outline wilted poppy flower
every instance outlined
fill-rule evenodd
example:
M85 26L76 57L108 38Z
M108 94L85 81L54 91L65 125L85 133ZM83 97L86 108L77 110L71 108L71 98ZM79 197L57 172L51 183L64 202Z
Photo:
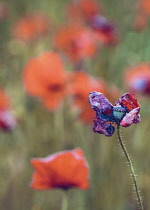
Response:
M63 100L67 93L66 88L66 83L67 79L66 74L63 63L59 55L56 53L49 51L43 53L35 58L29 60L24 69L23 76L23 80L25 87L26 91L33 96L37 97L41 99L45 107L50 110L56 110L59 106Z
M0 129L4 130L5 131L9 131L13 130L16 126L16 119L12 113L11 110L11 104L9 99L6 95L2 89L0 89Z
M136 66L132 67L125 71L123 76L125 83L126 88L133 94L135 95L139 94L143 95L150 95L150 64L148 63L143 63Z
M29 42L35 40L35 39L40 37L44 35L48 32L49 28L49 18L44 14L37 12L35 12L35 13L27 15L19 19L18 22L15 23L13 30L13 34L16 38L25 42Z
M96 15L92 17L88 20L89 26L94 30L97 35L97 37L98 41L102 44L113 45L111 44L116 44L118 41L118 32L117 28L114 23L113 23L105 17L99 14Z
M71 25L67 26L64 26L58 30L57 34L55 35L54 42L55 47L66 55L71 61L76 62L80 60L88 58L94 55L96 51L97 48L96 43L95 35L91 30L81 26L77 25Z
M34 158L30 161L35 170L32 177L31 187L36 190L45 190L49 189L60 188L65 190L74 187L82 189L87 189L89 184L89 171L86 159L85 158L83 152L80 148L77 148L77 149L66 151L61 152L50 155L48 157L44 158Z
M91 108L87 100L89 92L93 91L91 90L100 91L104 93L105 93L105 89L106 89L104 81L101 79L97 79L93 77L92 77L85 72L81 71L78 71L73 73L69 75L70 87L70 93L72 97L73 106L78 108L80 112L80 119L84 122L88 123L92 123L93 119L95 115L94 111Z
M137 100L130 93L126 93L122 96L119 99L115 104L114 107L101 92L91 92L89 96L89 104L90 102L92 108L96 113L96 117L94 120L94 126L93 131L108 136L112 136L115 130L115 124L120 125L124 127L127 127L133 124L133 123L136 124L140 122L140 117L139 113L140 109L140 105Z

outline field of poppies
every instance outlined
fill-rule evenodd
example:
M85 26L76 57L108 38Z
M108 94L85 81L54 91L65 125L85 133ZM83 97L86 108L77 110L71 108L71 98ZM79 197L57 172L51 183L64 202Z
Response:
M59 0L55 1L41 0L6 0L0 2L0 210L139 210L150 210L150 155L149 150L150 144L148 131L150 124L150 0L127 1L112 0Z

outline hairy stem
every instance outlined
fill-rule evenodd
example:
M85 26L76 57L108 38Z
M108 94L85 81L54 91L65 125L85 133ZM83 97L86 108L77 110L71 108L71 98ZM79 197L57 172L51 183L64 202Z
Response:
M120 133L120 127L118 124L117 129L117 133L119 142L122 149L129 165L131 172L134 184L135 190L137 196L138 202L140 209L140 210L144 210L143 204L142 203L142 199L140 195L139 189L137 183L136 177L133 166L131 159L128 153L124 144L123 143Z

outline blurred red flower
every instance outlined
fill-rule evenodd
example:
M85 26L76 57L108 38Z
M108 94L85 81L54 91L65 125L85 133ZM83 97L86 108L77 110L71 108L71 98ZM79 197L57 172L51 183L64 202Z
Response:
M46 15L39 12L35 12L35 13L30 14L23 17L18 20L15 24L13 30L13 34L16 38L25 42L29 42L35 40L35 39L40 37L44 35L48 32L49 28L49 19Z
M98 42L103 45L113 45L118 43L118 31L116 25L111 21L104 16L98 14L89 19L89 25L93 30L95 33L97 37Z
M86 123L92 123L95 116L95 112L92 110L88 101L88 96L90 92L94 90L98 90L103 93L105 93L106 87L104 82L100 79L96 79L93 77L82 71L76 71L78 72L71 73L69 77L70 79L70 93L72 97L72 102L73 106L78 108L80 112L80 116L79 117L81 120L82 121Z
M67 77L62 60L58 54L50 51L43 53L35 58L29 60L24 69L23 76L23 80L25 87L26 91L33 96L40 98L47 109L53 111L57 109L60 105L67 93L66 85Z
M16 126L16 120L14 116L11 112L11 105L10 101L8 97L1 88L0 90L0 129L5 131L9 131L13 130Z
M96 33L97 39L100 44L112 45L118 43L118 33L116 25L111 21L108 19L107 19L101 6L102 5L99 5L97 1L91 0L77 0L70 3L67 10L68 11L69 19L72 21L81 22L81 21L88 25L92 30L92 31Z
M139 0L138 5L138 9L139 9L141 13L145 14L146 16L150 16L150 1L148 0Z
M70 2L67 6L67 13L70 19L71 18L76 19L80 18L81 20L81 18L88 19L97 14L101 12L102 11L102 7L99 5L97 1L93 0L77 0Z
M130 67L127 71L126 69L123 76L125 84L125 85L128 91L129 91L134 95L140 94L143 95L150 95L150 63L143 63L136 66L132 67Z
M94 55L96 52L97 47L96 46L96 41L95 34L89 29L87 29L87 28L77 24L78 25L72 25L64 26L60 28L55 36L54 41L55 48L62 52L66 54L66 56L68 56L71 61L76 62L80 60L85 59Z
M134 25L135 29L140 30L144 29L147 26L148 20L150 17L150 1L148 0L139 0L137 4L136 3L137 15Z
M61 152L50 155L48 157L44 158L34 158L30 161L35 170L32 177L31 187L36 190L44 190L58 188L65 189L65 190L70 188L75 187L82 189L87 189L89 184L89 170L87 162L84 156L83 151L79 148L76 149L68 151L65 151Z

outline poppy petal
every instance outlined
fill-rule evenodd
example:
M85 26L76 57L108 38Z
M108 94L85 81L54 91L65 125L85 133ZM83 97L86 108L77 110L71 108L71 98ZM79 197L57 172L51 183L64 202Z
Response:
M140 105L137 100L137 99L133 97L130 93L125 93L124 95L120 97L120 99L116 102L115 106L122 107L126 108L127 112L129 112L135 108L140 107Z
M105 121L99 118L94 118L94 124L93 131L98 133L103 134L106 136L112 136L115 130L115 129L114 125L113 127L111 123L105 123Z
M127 127L134 123L135 124L139 123L140 121L140 117L138 113L139 113L140 109L140 107L138 107L132 110L128 113L127 113L120 123L121 126L126 127Z
M88 185L89 185L88 180L89 172L87 163L83 153L81 149L77 148L77 149L69 151L65 151L53 154L45 158L35 158L31 160L31 163L35 170L32 176L32 179L31 186L33 189L40 190L58 188L67 189L72 187L76 187L82 189L87 189Z
M93 92L91 92L89 96L89 102L94 110L99 112L100 113L107 111L105 110L110 110L114 107L113 106L103 94L95 91Z

